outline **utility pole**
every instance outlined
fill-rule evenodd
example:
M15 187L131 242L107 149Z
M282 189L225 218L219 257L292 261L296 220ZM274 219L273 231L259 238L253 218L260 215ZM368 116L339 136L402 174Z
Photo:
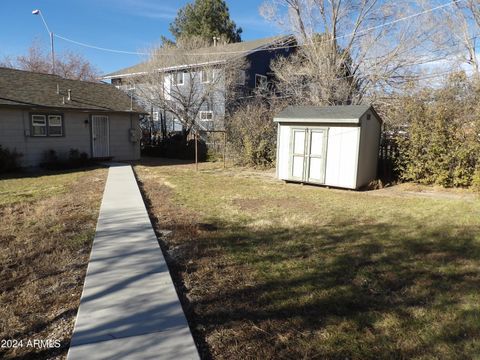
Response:
M51 63L52 70L52 74L55 74L55 60L54 43L54 33L52 32L50 32L51 47L51 51L52 65Z

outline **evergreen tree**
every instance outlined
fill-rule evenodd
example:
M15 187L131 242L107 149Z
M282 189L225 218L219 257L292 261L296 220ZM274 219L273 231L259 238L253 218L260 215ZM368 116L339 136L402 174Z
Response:
M229 9L224 0L195 0L179 10L175 19L170 25L170 31L177 41L181 38L187 36L198 36L210 42L213 42L213 37L217 37L223 41L232 42L241 42L241 37L242 29L236 26L235 22L230 19Z

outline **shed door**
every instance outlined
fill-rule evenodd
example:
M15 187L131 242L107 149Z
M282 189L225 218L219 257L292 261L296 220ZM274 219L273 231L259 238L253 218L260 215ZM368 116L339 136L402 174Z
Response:
M92 115L92 152L94 158L102 158L109 157L109 127L108 116L102 115Z
M291 164L291 175L292 179L299 180L304 180L305 159L305 155L306 143L305 145L306 137L306 129L293 129L292 138L293 141L291 149L292 149Z
M290 158L290 179L320 184L324 184L325 176L326 142L326 129L292 129L291 157Z
M326 153L325 134L325 130L309 130L309 140L307 156L307 177L306 181L311 182L322 184L324 183L325 175L325 157Z

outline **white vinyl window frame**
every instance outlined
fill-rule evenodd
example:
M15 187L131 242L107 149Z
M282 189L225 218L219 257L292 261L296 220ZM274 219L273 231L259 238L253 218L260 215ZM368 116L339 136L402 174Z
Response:
M159 113L158 111L154 111L152 114L152 119L154 122L159 121Z
M213 111L209 110L211 111L201 111L199 112L200 120L203 121L213 121Z
M268 83L268 79L267 76L259 74L255 74L255 88L260 88L264 89L266 88Z
M55 137L59 137L63 136L63 120L61 115L48 115L48 136Z
M177 118L173 118L172 123L172 131L174 132L178 132L183 130L183 126L182 122L178 119Z
M31 120L31 136L36 137L46 137L48 136L47 123L47 115L33 114L32 113Z
M185 72L183 71L177 71L179 72L174 72L172 75L172 84L175 86L183 86L185 82ZM181 81L178 80L181 79Z
M205 70L201 70L200 75L200 77L201 83L205 84L213 82L214 78L213 69L207 69Z

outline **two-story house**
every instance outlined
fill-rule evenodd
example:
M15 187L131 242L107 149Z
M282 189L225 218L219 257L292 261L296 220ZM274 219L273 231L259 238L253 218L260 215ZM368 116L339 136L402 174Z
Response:
M224 130L224 117L229 109L243 99L248 100L256 90L266 88L272 79L271 62L279 56L288 56L295 48L295 38L291 36L277 36L268 38L229 44L217 45L192 50L182 53L178 51L158 53L158 62L153 55L148 61L105 75L102 79L111 81L113 85L127 92L143 105L157 127L163 134L180 131L195 122L200 130ZM227 79L226 71L234 69L235 75L234 86L226 85ZM157 89L160 84L161 90Z

